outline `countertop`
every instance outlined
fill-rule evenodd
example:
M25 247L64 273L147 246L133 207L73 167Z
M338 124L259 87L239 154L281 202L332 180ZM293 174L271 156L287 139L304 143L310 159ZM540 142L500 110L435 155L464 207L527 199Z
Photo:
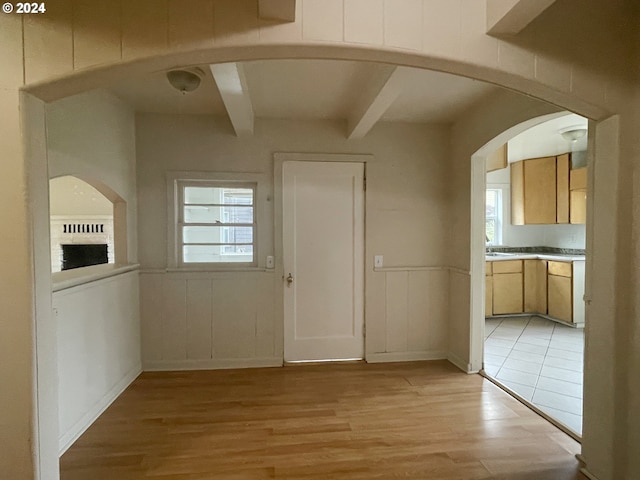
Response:
M526 252L520 253L515 252L511 253L502 253L494 254L486 253L486 261L498 261L519 260L536 259L556 261L574 262L575 261L585 261L585 255L566 254L548 253L536 253Z

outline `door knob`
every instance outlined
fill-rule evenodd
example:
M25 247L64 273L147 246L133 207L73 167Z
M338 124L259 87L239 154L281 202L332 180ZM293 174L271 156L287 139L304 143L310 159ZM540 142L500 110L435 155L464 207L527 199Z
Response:
M289 273L287 278L286 279L286 280L288 284L289 287L293 282L293 278L291 274L292 273Z

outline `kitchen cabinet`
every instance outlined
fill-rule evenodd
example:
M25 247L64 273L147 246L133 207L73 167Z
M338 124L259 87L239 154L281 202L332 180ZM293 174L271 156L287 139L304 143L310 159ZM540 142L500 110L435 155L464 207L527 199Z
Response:
M569 154L564 154L556 157L556 224L568 224L570 219L570 191L569 187L570 179L570 158Z
M539 258L524 258L526 259L487 261L485 273L485 316L528 313L541 315L583 327L585 318L584 291L584 276L585 264L584 260L555 260Z
M570 179L570 224L586 224L587 185L587 167L576 169L571 170Z
M523 313L523 273L521 260L510 260L508 261L493 262L492 271L492 278L493 302L492 311L494 315L507 314Z
M524 312L546 314L547 312L547 261L536 259L534 260L524 260Z
M511 210L512 214L511 223L515 225L536 224L568 224L570 220L570 154L525 160L511 164Z
M486 265L485 270L485 317L493 316L493 289L492 266L492 262L485 262Z
M573 322L573 317L572 270L572 264L568 262L562 262L550 261L548 271L548 312L550 316L568 322Z
M511 165L511 198L512 224L516 225L533 224L547 224L556 223L557 208L556 203L556 157L547 157L545 158L533 159L516 162Z
M508 164L508 144L505 144L498 148L492 154L487 157L486 165L486 169L487 173L497 170L506 168Z

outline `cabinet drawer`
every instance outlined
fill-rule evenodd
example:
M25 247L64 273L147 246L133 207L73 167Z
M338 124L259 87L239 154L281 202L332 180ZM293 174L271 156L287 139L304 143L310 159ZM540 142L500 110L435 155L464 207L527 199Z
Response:
M572 277L572 263L568 262L548 261L548 271L549 275L554 275L566 277Z
M493 274L512 273L522 273L522 260L509 260L507 261L494 261L492 266Z
M485 275L487 276L491 276L492 274L492 263L494 262L485 262L486 264L485 271Z

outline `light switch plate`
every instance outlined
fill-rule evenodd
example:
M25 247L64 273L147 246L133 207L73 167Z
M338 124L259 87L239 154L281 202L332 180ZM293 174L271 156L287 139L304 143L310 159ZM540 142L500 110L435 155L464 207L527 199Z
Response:
M266 268L274 268L274 256L267 256L266 263Z
M377 268L382 268L383 266L383 256L381 255L378 255L374 256L374 267Z

